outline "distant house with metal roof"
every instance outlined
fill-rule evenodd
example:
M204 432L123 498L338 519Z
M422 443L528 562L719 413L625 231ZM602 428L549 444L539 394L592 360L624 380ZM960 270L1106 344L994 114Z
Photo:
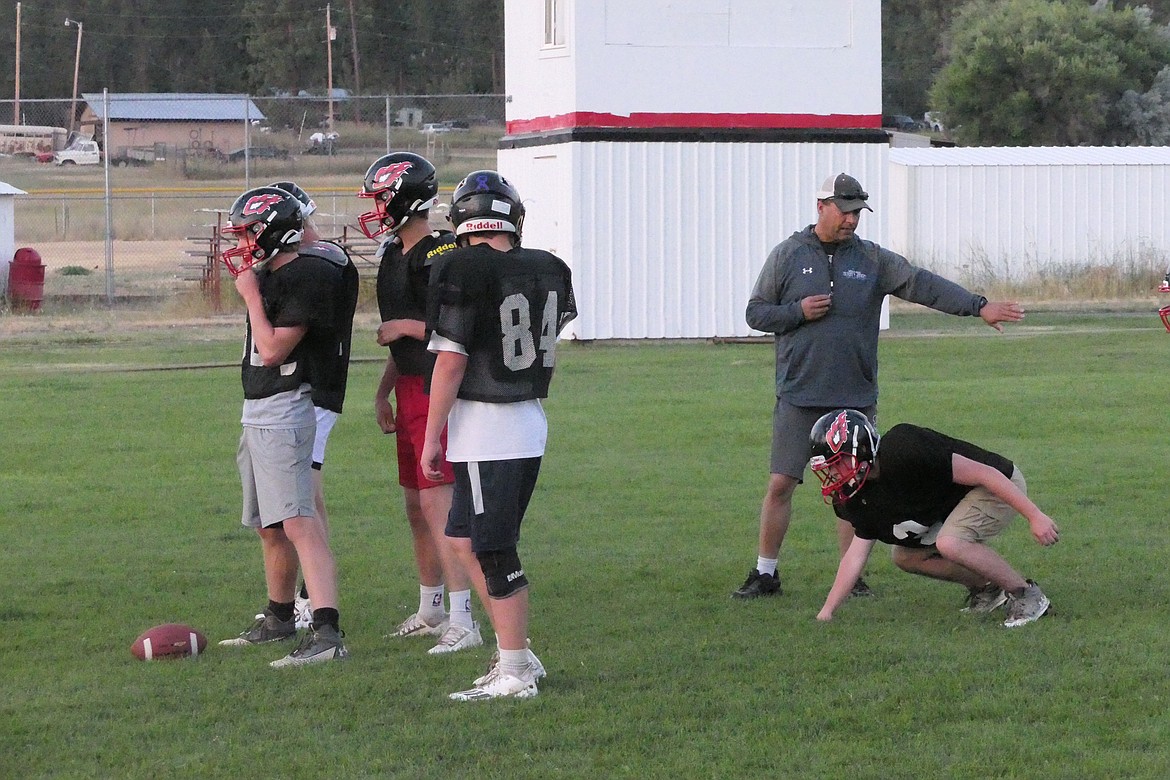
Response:
M164 147L179 152L203 154L226 153L245 145L245 123L263 123L266 117L246 94L145 93L82 93L85 105L80 122L81 134L100 139L108 97L109 127L109 144L104 144L111 153L127 147Z

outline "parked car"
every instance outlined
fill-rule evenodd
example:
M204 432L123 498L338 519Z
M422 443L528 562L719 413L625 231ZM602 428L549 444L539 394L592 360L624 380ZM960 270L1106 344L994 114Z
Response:
M448 133L452 131L451 126L445 122L438 123L426 123L420 128L420 132L426 134L431 134Z
M916 132L924 129L923 124L909 116L905 115L887 115L882 117L882 127L905 132Z
M246 149L242 148L229 152L226 158L228 162L240 162L244 160L246 155L252 160L261 159L288 159L289 155L289 150L280 147L270 146L254 147Z

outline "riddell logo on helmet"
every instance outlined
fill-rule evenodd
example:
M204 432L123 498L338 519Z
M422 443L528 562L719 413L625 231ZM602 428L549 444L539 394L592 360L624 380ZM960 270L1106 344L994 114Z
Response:
M250 198L245 204L241 213L245 216L260 214L278 203L282 200L282 196L275 194L261 194Z
M465 222L462 226L463 232L468 232L511 231L513 228L511 224L502 220L486 219L478 219Z
M373 176L373 182L377 185L384 187L390 187L404 175L408 172L413 165L411 162L397 162L379 169Z

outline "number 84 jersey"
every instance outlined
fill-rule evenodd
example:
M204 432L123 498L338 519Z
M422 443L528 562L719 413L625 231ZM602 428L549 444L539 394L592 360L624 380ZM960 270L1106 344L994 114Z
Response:
M552 253L519 247L505 253L483 244L456 249L445 257L432 283L427 327L434 333L464 347L469 359L459 393L461 399L494 403L510 403L546 397L555 363L555 350L559 332L577 315L569 267Z

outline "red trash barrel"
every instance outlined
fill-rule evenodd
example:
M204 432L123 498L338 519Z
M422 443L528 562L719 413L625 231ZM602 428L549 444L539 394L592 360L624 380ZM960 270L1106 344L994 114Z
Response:
M14 310L38 311L43 301L45 269L39 254L34 248L18 248L9 267L9 279L8 294Z

